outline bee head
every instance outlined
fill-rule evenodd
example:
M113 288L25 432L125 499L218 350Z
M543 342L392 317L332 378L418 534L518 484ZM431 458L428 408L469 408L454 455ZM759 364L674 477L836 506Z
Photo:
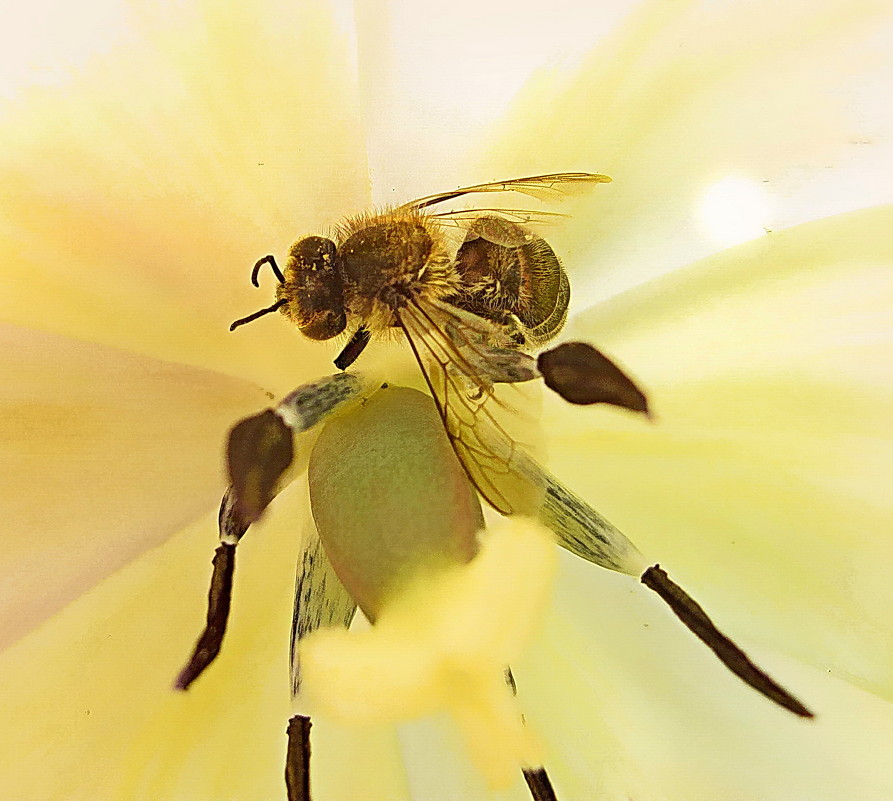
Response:
M277 288L277 299L285 301L283 311L299 328L304 335L315 340L327 340L343 332L346 326L346 316L343 297L343 280L336 245L329 239L317 236L309 236L299 240L292 245L284 272L284 282Z
M290 269L302 272L330 272L337 269L336 264L337 250L334 242L324 237L316 236L307 236L295 242L290 249L288 262L286 268L286 277Z

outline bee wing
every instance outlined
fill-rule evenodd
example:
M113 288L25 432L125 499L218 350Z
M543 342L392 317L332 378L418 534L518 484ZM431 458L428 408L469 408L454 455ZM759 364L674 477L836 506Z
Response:
M463 209L429 214L428 218L441 225L451 225L462 228L483 216L496 217L522 225L547 225L570 217L570 215L557 212L525 209L481 208Z
M581 172L567 172L525 177L498 182L479 184L423 197L398 207L403 210L418 210L471 193L506 192L514 191L539 199L545 199L566 193L572 189L611 181L610 177L600 174Z
M441 303L412 301L400 311L399 320L432 394L452 446L470 479L484 498L504 516L515 513L536 514L542 503L544 490L527 478L529 457L494 415L499 406L511 410L495 393L494 384L531 380L538 375L533 358L516 350L499 347L501 333L497 327L477 316Z

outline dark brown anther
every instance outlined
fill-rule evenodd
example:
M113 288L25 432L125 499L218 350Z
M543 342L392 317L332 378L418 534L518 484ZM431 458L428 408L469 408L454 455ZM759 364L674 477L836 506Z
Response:
M309 717L296 715L289 720L287 731L288 739L285 774L288 801L311 801L310 788L310 737L311 721Z
M370 341L371 334L368 328L361 326L353 335L349 341L335 359L334 364L339 370L345 370L354 363Z
M259 414L245 419L236 424L230 432L227 451L229 472L239 516L247 523L256 522L274 496L276 484L293 459L292 431L276 413L269 409Z
M218 655L226 629L231 600L232 584L235 566L235 544L222 543L217 548L212 562L213 572L208 597L208 605L205 628L197 641L192 655L174 683L175 689L186 690L192 683L211 663Z
M683 589L673 582L658 564L646 569L641 578L642 583L657 593L688 628L712 650L724 665L747 684L768 698L796 715L806 718L814 718L814 713L753 663L745 653L718 629L700 605L691 598Z
M557 798L546 770L542 767L536 768L523 768L523 775L528 786L533 801L557 801Z
M637 412L649 414L646 396L627 375L622 372L610 359L588 344L580 342L570 342L544 352L538 358L537 363L547 386L569 402L582 405L605 403L622 407Z

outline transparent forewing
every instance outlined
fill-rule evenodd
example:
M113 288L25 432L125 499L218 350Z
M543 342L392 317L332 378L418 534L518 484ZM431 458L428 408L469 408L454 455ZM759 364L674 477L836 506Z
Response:
M606 183L612 180L606 175L582 172L568 172L525 177L498 182L480 184L422 197L398 208L418 210L472 193L517 192L537 199L544 200L567 194L573 190L584 188L600 183Z
M428 217L439 225L453 226L465 229L476 220L483 216L496 217L525 226L554 224L570 217L570 215L552 211L511 208L476 208L454 210L429 214Z
M497 417L497 410L510 414L513 410L495 395L494 382L512 382L528 380L536 376L533 360L525 354L503 348L499 329L487 321L446 304L411 302L400 311L399 320L428 383L452 446L470 479L487 502L503 515L518 513L535 515L543 503L544 489L529 478L525 467L529 459L524 449L509 433Z

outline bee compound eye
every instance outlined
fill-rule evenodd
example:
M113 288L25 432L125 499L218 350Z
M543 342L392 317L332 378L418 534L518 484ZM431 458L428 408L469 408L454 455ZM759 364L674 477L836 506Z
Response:
M337 250L333 241L324 237L310 236L297 241L291 248L290 256L294 263L294 268L299 271L318 271L331 272L337 268L336 260Z

